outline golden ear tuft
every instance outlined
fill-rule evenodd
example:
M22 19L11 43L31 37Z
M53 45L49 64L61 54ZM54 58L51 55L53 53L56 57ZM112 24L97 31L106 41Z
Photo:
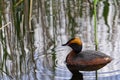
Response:
M82 45L82 42L79 37L76 37L72 40L71 40L69 44L75 43L79 45Z

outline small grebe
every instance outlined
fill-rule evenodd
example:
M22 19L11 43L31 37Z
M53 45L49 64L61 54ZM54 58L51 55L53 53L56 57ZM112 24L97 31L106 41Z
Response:
M73 38L70 40L65 44L62 45L65 46L70 46L72 49L72 51L67 55L66 60L67 66L70 71L74 74L80 74L77 72L82 71L94 71L99 69L103 67L108 63L112 61L112 58L109 56L99 51L89 50L81 51L82 49L82 42L79 37L74 37L76 38Z

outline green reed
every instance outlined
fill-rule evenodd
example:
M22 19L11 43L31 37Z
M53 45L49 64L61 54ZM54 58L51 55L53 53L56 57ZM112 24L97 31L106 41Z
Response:
M94 35L95 39L94 37L95 44L95 48L96 52L98 49L98 45L97 32L97 17L96 12L97 14L97 8L96 8L98 1L99 0L94 0ZM96 70L95 74L96 76L96 80L98 80L98 74Z
M6 66L6 61L9 56L9 54L8 54L6 46L7 46L6 43L6 36L5 35L3 36L2 26L3 27L6 27L6 25L4 26L2 24L4 20L4 23L6 23L5 14L4 15L5 12L4 7L5 9L5 4L2 4L5 2L2 0L0 0L0 39L1 43L0 44L0 48L2 47L2 49L0 49L0 53L1 54L2 54L1 50L2 51L4 51L3 54L3 55L0 55L0 73L0 74L4 75L2 74L6 72L7 73L8 73L7 64ZM5 31L4 30L4 32L5 32ZM3 46L1 46L1 45L2 45ZM6 75L7 75L7 74L6 73Z
M33 54L33 45L32 47L33 41L33 36L32 29L33 29L31 24L32 16L32 7L33 3L32 0L17 0L19 1L14 0L10 1L0 0L0 55L0 74L4 74L3 73L9 76L15 76L19 78L17 74L20 72L20 73L24 73L28 72L29 69L27 65L28 63L30 64L29 60L31 61ZM13 62L11 65L15 67L11 70L15 72L12 75L7 65L7 61L9 61L9 60ZM26 42L27 47L30 51L29 56L24 49L25 47L24 42L26 37ZM8 4L9 2L10 6L8 8ZM6 17L6 15L7 14L10 16ZM29 57L31 59L26 59ZM7 18L10 17L9 19ZM8 50L9 48L9 52Z

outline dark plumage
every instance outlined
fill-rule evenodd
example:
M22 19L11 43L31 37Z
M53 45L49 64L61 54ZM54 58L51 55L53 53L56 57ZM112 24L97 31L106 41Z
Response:
M67 66L68 66L70 70L74 70L87 71L92 71L97 70L103 67L112 60L109 56L106 55L99 51L87 50L86 51L82 51L78 53L77 54L73 51L69 53L66 59Z

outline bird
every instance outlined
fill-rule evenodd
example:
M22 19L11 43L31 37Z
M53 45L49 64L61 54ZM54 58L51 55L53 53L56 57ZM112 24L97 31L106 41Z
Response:
M104 67L104 66L112 61L112 58L109 56L100 51L92 50L86 50L82 51L83 44L80 38L79 37L75 37L71 39L66 43L61 46L68 46L72 48L72 49L71 53L70 51L66 58L66 65L69 70L73 75L73 78L76 74L80 74L80 76L83 74L78 71L95 71L100 69ZM83 80L83 76L82 76L80 80Z

